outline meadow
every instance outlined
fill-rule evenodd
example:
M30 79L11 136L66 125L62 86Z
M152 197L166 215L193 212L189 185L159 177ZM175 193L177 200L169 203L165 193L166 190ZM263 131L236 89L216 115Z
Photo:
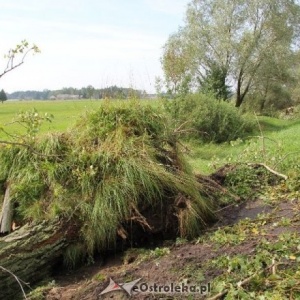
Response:
M41 129L41 132L56 131L61 131L65 130L74 124L76 121L85 111L97 109L101 104L101 100L77 100L49 101L32 101L9 101L5 102L1 105L0 116L0 122L1 126L5 126L8 131L10 126L12 130L16 130L19 128L9 125L14 119L18 113L35 109L41 114L48 113L54 116L53 122L44 124ZM0 134L1 138L3 135Z
M274 162L275 157L290 158L290 156L299 154L300 144L299 133L300 135L300 119L289 120L260 116L257 119L257 129L255 134L243 140L240 140L218 144L212 143L203 143L200 141L194 140L182 142L186 148L186 156L193 169L197 173L209 174L227 162L231 161L235 162L240 160L265 162L285 171L286 167L278 166L278 161ZM20 126L15 124L11 124L18 113L35 109L41 114L48 113L54 116L53 121L44 123L41 128L40 134L49 132L64 131L73 126L76 122L85 112L97 110L103 102L103 100L65 100L61 101L7 101L1 105L0 116L0 126L10 133L15 133L20 131ZM157 106L159 101L148 100L142 100ZM4 133L0 133L0 138L3 139L7 138ZM118 104L119 100L113 100Z

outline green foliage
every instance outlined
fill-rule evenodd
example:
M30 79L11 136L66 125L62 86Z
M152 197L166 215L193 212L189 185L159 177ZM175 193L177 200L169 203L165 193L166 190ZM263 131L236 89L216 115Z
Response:
M99 273L93 276L93 280L95 280L99 282L103 282L107 280L107 276L101 273Z
M38 287L34 289L28 294L26 296L28 300L41 300L46 299L48 293L52 288L56 287L56 285L55 281L52 281L44 284L43 283Z
M9 125L17 125L20 129L17 134L12 133L4 127L6 126L0 127L0 133L6 136L7 139L13 139L14 141L26 143L28 145L33 143L36 136L40 131L41 127L43 123L47 122L51 123L53 118L54 118L52 114L47 113L41 114L34 108L26 111L20 111Z
M155 248L156 249L150 251L150 257L153 258L158 258L166 255L170 253L170 249L165 247L164 248L160 248L159 247Z
M174 127L181 129L185 136L200 138L202 141L219 143L234 140L240 137L244 137L251 133L254 127L253 121L243 115L229 103L216 101L214 98L208 95L200 94L196 94L194 95L189 95L185 97L171 100L165 100L165 105L166 109L170 114L174 122Z
M230 88L226 83L226 79L228 71L223 67L219 67L215 62L213 65L212 63L210 68L205 75L204 79L198 78L198 80L200 83L200 91L203 93L208 94L212 94L216 99L221 100L227 100L230 98L231 94Z
M208 75L208 81L205 85L217 96L220 92L226 96L226 86L225 82L229 80L233 83L236 94L236 106L239 107L245 100L248 93L254 90L266 95L274 86L283 87L290 84L290 78L288 74L293 62L297 61L292 52L293 44L298 38L299 13L300 7L298 2L286 0L274 1L273 0L253 1L242 0L238 1L226 0L194 0L187 6L185 24L179 28L177 32L171 35L166 42L162 59L162 63L165 75L167 81L172 82L175 88L188 73L197 87L201 87L204 78ZM210 74L215 74L215 66L225 74L220 73L216 76Z
M158 109L136 102L124 103L116 105L107 102L96 111L85 114L71 130L62 134L50 134L35 139L32 148L15 145L2 146L0 152L1 165L0 172L0 180L10 181L12 197L17 205L16 217L22 222L33 220L52 219L58 216L70 219L78 226L85 252L91 255L96 248L104 250L115 245L117 231L120 225L124 225L138 211L145 208L154 214L173 204L171 199L179 193L187 196L187 209L175 211L178 215L178 229L182 237L195 237L205 222L212 214L207 200L200 196L200 187L182 156L174 134L169 128L166 116ZM78 247L67 255L72 264L78 257ZM162 223L166 216L161 213Z
M64 265L70 269L75 267L83 263L86 257L87 252L83 244L77 243L75 244L71 244L66 250L64 254Z
M299 295L299 291L298 287L300 282L300 275L297 267L299 259L299 235L295 234L284 234L280 235L278 241L272 241L262 238L260 243L256 247L254 255L243 255L239 254L231 256L226 254L218 257L211 262L213 266L224 271L223 274L215 278L212 284L213 292L216 293L227 290L226 299L298 299ZM246 278L249 278L248 283L240 287L238 284ZM269 267L276 263L276 266L272 269Z
M262 167L253 167L245 165L239 165L232 171L228 173L225 179L224 185L233 193L242 197L246 199L250 197L253 198L257 192L270 183L271 179L270 173Z
M183 245L189 242L188 241L187 239L178 237L179 238L176 238L175 244L176 246Z
M171 35L168 41L164 47L164 52L162 60L162 65L164 70L166 82L167 89L169 94L174 95L181 95L187 93L189 90L189 85L191 80L189 68L189 56L185 48L185 43L183 39L181 39L181 33Z

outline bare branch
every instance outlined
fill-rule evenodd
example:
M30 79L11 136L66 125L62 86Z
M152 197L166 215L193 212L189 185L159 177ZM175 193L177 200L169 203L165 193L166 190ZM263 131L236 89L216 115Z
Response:
M23 64L27 55L31 52L35 53L39 53L40 52L39 48L35 45L32 46L28 48L28 42L24 40L20 44L15 47L15 49L10 49L8 53L5 57L8 59L6 67L2 73L0 74L0 78L9 72L17 68ZM19 62L15 64L15 59L17 54L21 54L21 58Z
M29 298L26 297L26 294L22 285L22 283L29 286L28 283L26 283L19 278L13 273L9 270L1 266L0 265L0 269L8 273L13 276L19 285L23 294L25 300Z

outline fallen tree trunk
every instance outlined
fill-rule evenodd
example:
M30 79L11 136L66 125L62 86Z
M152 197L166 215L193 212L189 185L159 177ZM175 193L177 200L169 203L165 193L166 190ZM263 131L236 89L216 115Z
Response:
M53 269L61 257L64 250L70 243L72 234L71 227L66 228L62 222L57 220L54 222L43 222L39 224L28 224L8 235L0 239L0 271L0 299L23 299L22 292L20 285L14 276L17 276L24 288L27 288L31 285L45 278L50 275Z

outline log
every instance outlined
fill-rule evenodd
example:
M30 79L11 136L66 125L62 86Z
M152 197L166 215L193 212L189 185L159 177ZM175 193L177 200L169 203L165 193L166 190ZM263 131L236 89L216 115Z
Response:
M28 291L28 287L48 277L52 273L53 269L60 260L65 249L69 245L73 234L70 226L66 228L65 224L61 220L56 220L51 222L44 221L38 224L27 224L8 235L0 239L0 299L24 299L22 291L16 277L23 282L23 288Z

